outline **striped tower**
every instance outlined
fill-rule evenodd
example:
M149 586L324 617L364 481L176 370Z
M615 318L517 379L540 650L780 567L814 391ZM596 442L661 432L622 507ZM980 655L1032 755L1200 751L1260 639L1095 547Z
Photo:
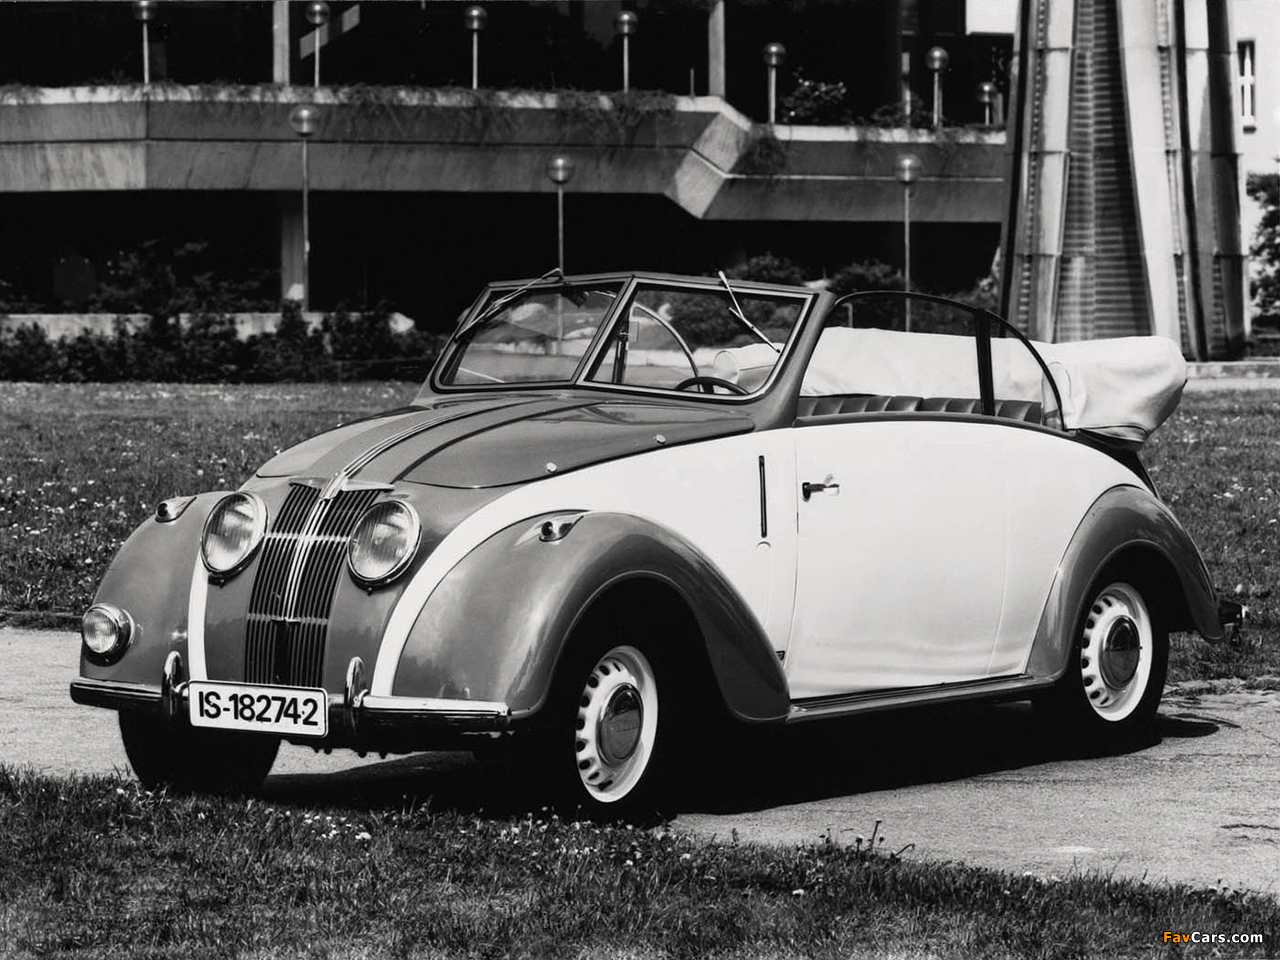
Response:
M1245 342L1245 279L1240 228L1239 163L1235 135L1232 45L1227 0L1020 0L1013 122L1009 137L1010 193L1004 240L1003 312L1037 340L1060 341L1153 333L1177 340L1191 359L1238 356Z

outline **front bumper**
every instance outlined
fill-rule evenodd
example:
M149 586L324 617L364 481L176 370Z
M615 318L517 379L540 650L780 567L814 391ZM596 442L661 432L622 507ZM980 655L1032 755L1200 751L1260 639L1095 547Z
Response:
M473 746L477 737L494 737L508 732L512 724L511 710L504 702L375 696L368 694L363 665L356 657L348 667L345 689L341 694L329 694L329 736L321 740L298 740L313 747L348 747L359 750L394 752L434 749L465 748ZM79 704L113 709L154 713L162 723L188 723L188 691L181 656L171 651L158 686L81 678L71 682L70 699Z

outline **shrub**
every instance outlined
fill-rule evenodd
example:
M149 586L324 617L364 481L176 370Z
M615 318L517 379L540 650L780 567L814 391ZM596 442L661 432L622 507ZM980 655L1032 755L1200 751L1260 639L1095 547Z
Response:
M898 268L875 260L851 264L839 270L831 277L828 287L831 292L841 296L854 292L878 290L903 290L905 285L902 273Z
M51 342L42 327L33 323L19 326L13 329L0 328L0 377L6 380L31 380L44 381L64 379L65 359L58 344Z
M285 303L277 330L242 340L237 337L234 317L224 313L200 312L183 319L152 317L144 326L132 330L121 318L110 334L91 331L53 341L34 323L0 331L0 380L83 382L143 381L166 382L258 382L363 379L421 378L434 360L444 338L413 330L399 334L391 330L386 310L367 314L340 312L326 315L319 329L310 331L297 303Z
M794 73L795 85L792 91L779 103L781 120L788 124L848 125L854 120L849 104L848 90L844 82L824 82L807 78L799 68Z
M765 253L750 258L724 272L733 279L788 285L802 285L808 278L805 268L793 260L777 256L771 253Z

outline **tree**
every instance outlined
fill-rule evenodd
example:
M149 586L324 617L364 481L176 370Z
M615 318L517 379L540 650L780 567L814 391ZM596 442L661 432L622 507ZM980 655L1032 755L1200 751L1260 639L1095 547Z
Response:
M1247 178L1246 189L1249 196L1261 205L1263 214L1249 251L1254 263L1254 276L1251 283L1251 292L1258 319L1264 319L1280 325L1280 175L1273 173L1262 174L1250 173Z

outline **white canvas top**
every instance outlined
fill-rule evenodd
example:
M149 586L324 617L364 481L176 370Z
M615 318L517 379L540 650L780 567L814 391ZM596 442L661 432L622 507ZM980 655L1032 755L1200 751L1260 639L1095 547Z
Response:
M1139 446L1176 408L1186 381L1186 365L1177 343L1157 335L1050 344L1032 343L1049 368L1062 399L1065 429L1087 431L1127 445ZM802 396L854 394L963 398L980 396L975 346L973 337L854 328L831 327L823 332L801 386ZM1053 394L1032 354L1015 338L996 338L991 341L995 399L1039 402L1049 416L1056 409ZM716 374L734 380L749 372L765 344L723 351L716 358Z

